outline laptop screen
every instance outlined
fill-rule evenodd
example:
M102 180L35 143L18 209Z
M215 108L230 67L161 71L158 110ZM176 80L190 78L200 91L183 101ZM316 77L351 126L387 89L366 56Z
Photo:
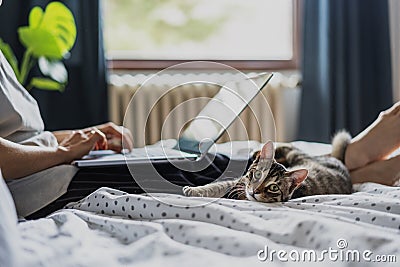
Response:
M186 129L180 137L176 148L182 151L187 152L202 154L208 151L215 142L221 137L224 132L234 121L247 106L267 84L274 74L268 74L266 79L260 87L255 84L252 78L243 79L226 83L212 99L207 104L201 111L190 123Z

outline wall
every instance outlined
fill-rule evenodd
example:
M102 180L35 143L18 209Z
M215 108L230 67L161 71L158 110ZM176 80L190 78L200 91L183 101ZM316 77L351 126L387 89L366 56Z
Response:
M390 23L391 39L392 64L392 72L393 88L393 92L394 102L400 101L400 0L389 0Z

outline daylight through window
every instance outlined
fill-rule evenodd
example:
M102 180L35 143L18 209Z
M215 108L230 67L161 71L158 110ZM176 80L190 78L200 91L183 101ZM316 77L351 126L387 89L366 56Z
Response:
M159 60L291 60L294 55L294 0L163 0L104 0L103 5L106 52L109 59Z

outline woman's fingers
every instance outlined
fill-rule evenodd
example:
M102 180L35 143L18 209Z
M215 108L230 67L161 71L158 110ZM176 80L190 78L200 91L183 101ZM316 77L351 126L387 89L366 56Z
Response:
M124 148L129 150L130 151L132 150L134 145L133 142L133 136L130 130L124 127L122 127L123 138L123 142Z
M107 137L109 146L110 149L120 153L123 148L126 149L131 150L133 147L133 138L132 134L129 129L125 128L121 126L116 126L115 124L111 123L109 124L100 130L105 133Z
M87 132L83 135L82 133L78 132L73 133L68 139L60 143L60 146L63 146L66 154L67 161L70 162L76 159L80 159L87 154L97 146L101 148L101 149L106 148L107 144L105 137L103 133L96 129L93 129L89 132Z
M96 128L105 134L107 142L108 148L109 149L117 152L121 152L123 150L121 149L126 149L131 150L133 147L133 138L132 134L130 130L121 126L118 126L113 123L109 122L98 126ZM86 133L90 132L92 128L88 128L84 130ZM99 148L97 149L101 149L103 148Z
M96 128L92 128L88 134L88 140L86 140L86 142L92 145L92 149L103 150L109 149L108 148L107 140L105 134Z
M123 149L132 150L133 146L133 143L131 138L128 134L124 132L122 136L122 139L113 137L114 138L109 138L108 141L109 149L113 150L117 152L121 152L122 150Z
M121 139L108 139L108 143L107 143L110 150L112 150L119 153L122 151Z
M83 131L79 130L80 131L74 131L72 134L71 138L69 142L73 144L79 142L83 141L88 139L87 133L86 135Z
M75 144L80 142L83 141L87 140L88 138L87 134L82 131L72 131L71 134L60 143L61 146L67 146Z

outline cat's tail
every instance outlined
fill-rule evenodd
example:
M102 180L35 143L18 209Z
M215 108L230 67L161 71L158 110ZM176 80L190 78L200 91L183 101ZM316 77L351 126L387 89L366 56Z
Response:
M336 158L344 162L344 159L347 146L350 144L352 138L350 134L346 131L345 130L341 130L335 134L332 140L332 151L331 156Z

